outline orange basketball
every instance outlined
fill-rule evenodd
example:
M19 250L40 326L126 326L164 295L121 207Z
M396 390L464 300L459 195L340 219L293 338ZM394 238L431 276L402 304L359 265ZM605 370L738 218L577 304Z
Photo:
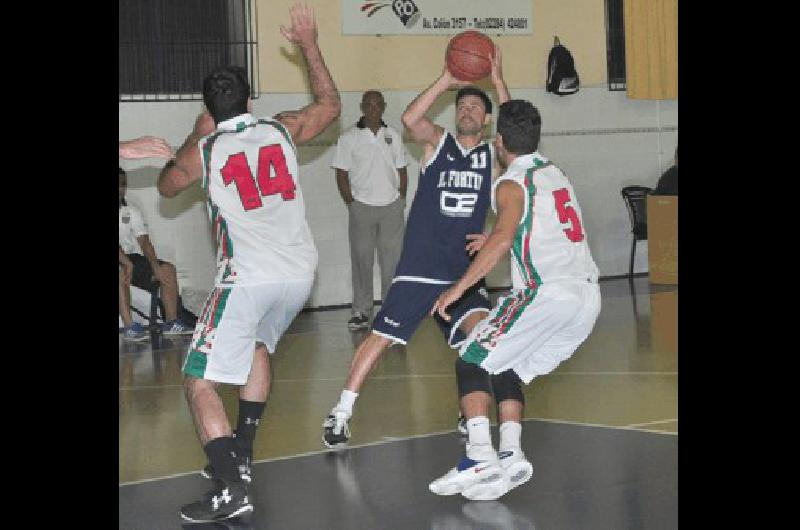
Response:
M471 30L456 34L448 44L446 52L446 62L448 70L458 79L464 81L474 81L487 76L491 71L491 58L494 53L494 44L491 38L479 32Z

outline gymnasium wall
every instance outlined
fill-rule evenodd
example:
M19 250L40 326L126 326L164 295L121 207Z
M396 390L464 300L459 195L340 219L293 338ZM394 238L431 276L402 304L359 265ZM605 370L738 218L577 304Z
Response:
M339 90L352 91L373 87L417 91L427 86L442 71L444 50L449 36L349 36L341 35L341 0L314 0L306 2L314 8L319 27L319 41L329 67L335 75ZM605 10L603 0L532 0L532 35L496 36L488 32L502 49L504 61L504 76L509 87L539 87L545 84L547 55L553 44L554 34L572 53L584 85L603 85L606 80ZM303 71L294 64L294 51L279 31L279 26L288 24L288 10L295 0L257 0L256 7L258 16L259 66L262 91L293 92L307 90ZM385 9L379 16L393 16Z
M572 182L581 205L590 245L602 277L627 273L631 242L629 221L619 190L627 184L655 185L661 173L671 164L677 139L678 100L629 100L624 92L608 92L605 83L605 33L603 3L595 0L546 1L533 4L534 35L496 38L503 51L504 72L512 97L527 98L539 108L543 118L541 152L562 167ZM321 256L315 286L307 305L311 307L346 304L352 300L346 210L339 196L330 164L337 135L358 119L361 91L367 88L382 88L387 102L385 121L402 132L400 116L407 104L441 72L442 53L447 37L341 37L338 1L308 2L315 6L320 26L320 44L343 99L343 116L318 138L299 149L301 172L298 180L305 197L308 220ZM154 185L158 169L146 161L119 161L129 173L128 200L143 209L158 256L177 264L181 288L207 291L214 277L214 254L202 190L197 185L175 199L160 198ZM261 96L254 100L254 115L271 115L281 110L299 108L310 102L302 70L279 51L285 43L276 26L287 21L289 1L258 2ZM147 134L161 136L177 147L181 144L201 107L201 102L119 103L119 139L127 139ZM555 32L573 52L582 82L581 92L561 98L543 91L546 58ZM436 123L452 129L454 92L447 92L429 113ZM420 151L414 143L404 143L409 157L409 199L416 189ZM488 277L489 286L510 286L509 264L504 259ZM647 271L647 242L639 242L634 271ZM376 270L375 285L379 294L379 277Z

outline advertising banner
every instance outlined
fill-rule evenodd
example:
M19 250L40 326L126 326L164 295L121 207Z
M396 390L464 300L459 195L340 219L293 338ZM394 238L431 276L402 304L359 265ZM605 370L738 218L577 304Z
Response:
M387 0L383 1L361 0L342 0L342 35L452 35L468 30L475 30L491 35L532 35L532 0Z

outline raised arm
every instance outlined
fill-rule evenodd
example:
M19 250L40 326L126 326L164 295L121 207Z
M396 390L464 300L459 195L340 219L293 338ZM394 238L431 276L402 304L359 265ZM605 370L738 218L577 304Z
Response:
M425 115L439 96L449 88L451 76L450 72L445 68L442 74L436 81L420 94L408 105L401 118L403 124L414 141L421 144L425 147L435 147L438 143L444 130L441 126L435 124Z
M204 111L197 118L193 129L177 152L175 158L169 161L160 172L157 185L159 193L166 197L173 197L191 185L202 177L202 162L198 144L199 140L215 130L215 123L208 112Z
M450 318L445 309L461 297L466 290L488 274L512 246L517 229L523 215L524 205L524 193L522 187L512 181L500 182L496 189L496 200L498 211L497 219L493 229L475 258L460 280L439 296L431 310L431 314L438 312L441 317L449 322Z
M306 5L296 4L290 8L291 28L280 27L281 33L291 42L298 45L305 59L314 101L297 112L289 112L278 114L275 118L286 127L296 144L305 142L317 136L340 115L341 107L339 93L326 66L317 42L317 28L312 8Z
M502 55L499 47L495 44L495 53L491 59L492 66L491 75L492 82L495 87L498 96L498 100L501 105L510 99L509 92L502 75Z
M441 126L435 124L426 116L427 112L440 95L452 87L467 86L470 82L460 81L448 71L446 60L441 76L431 85L414 99L408 106L402 116L402 121L414 141L420 144L424 147L423 161L427 159L440 140L444 130Z

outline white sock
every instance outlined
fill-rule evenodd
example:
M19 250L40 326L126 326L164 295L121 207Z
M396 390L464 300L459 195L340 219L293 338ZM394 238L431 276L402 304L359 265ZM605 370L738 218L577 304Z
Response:
M482 416L478 416L467 420L468 439L467 448L467 456L472 459L482 461L489 459L495 455L491 440L490 423L488 417Z
M500 437L499 446L499 451L505 451L514 448L521 448L520 442L522 425L518 422L512 421L502 422L499 428Z
M352 416L352 409L355 401L359 394L346 389L344 389L341 394L340 400L334 408L335 411L342 411L347 413L348 417Z

